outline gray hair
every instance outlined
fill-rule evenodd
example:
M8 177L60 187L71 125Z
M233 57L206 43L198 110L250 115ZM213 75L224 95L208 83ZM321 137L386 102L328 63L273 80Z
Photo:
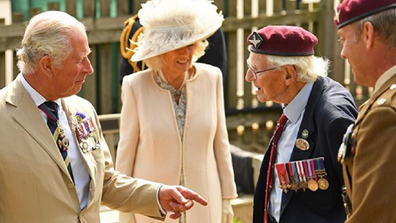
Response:
M309 56L295 56L289 57L279 56L267 55L263 55L273 66L277 66L292 65L295 67L297 74L297 80L305 82L312 82L316 81L317 77L320 76L324 77L327 76L329 67L329 60L321 57L317 57L313 55Z
M195 49L193 53L192 62L194 63L201 57L205 54L205 50L209 44L207 40L201 40L195 43ZM160 70L162 67L162 62L161 55L155 56L151 58L144 60L148 67L155 70Z
M363 27L366 22L370 22L374 27L376 33L379 37L386 45L395 49L396 49L396 34L395 36L396 30L395 22L396 16L396 8L395 8L377 13L356 22L355 23L355 39L356 41L358 37L362 31Z
M31 74L36 71L39 60L46 55L50 56L54 61L56 68L62 68L62 62L72 51L71 42L70 38L77 32L86 32L86 29L83 23L79 22L78 20L66 13L58 11L47 11L34 16L30 21L26 28L22 41L22 48L18 49L17 52L18 61L17 65L20 71L25 74Z

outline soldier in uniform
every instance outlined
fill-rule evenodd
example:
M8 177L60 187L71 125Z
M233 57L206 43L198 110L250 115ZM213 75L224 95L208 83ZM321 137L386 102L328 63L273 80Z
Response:
M396 158L396 54L396 0L375 1L371 0L346 0L337 6L334 19L342 45L341 57L348 60L351 65L356 84L374 88L372 95L360 108L358 117L354 125L345 133L344 142L339 151L339 159L343 164L343 169L346 195L344 197L348 217L346 223L383 222L389 223L396 222L396 176L396 169L394 165Z

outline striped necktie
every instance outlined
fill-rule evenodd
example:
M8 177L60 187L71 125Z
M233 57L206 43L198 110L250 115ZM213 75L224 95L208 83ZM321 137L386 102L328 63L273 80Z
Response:
M268 223L268 204L269 198L273 185L273 176L275 161L276 149L278 141L283 131L285 125L287 121L287 117L283 114L282 114L279 120L275 129L274 134L272 141L270 155L269 163L267 172L266 187L265 193L264 214L264 223Z
M66 137L64 133L64 131L59 121L58 112L57 110L58 106L55 102L51 101L47 101L45 102L39 106L39 109L43 111L47 116L47 124L51 132L60 152L65 163L69 173L74 183L74 179L71 165L67 150L69 145L69 141Z

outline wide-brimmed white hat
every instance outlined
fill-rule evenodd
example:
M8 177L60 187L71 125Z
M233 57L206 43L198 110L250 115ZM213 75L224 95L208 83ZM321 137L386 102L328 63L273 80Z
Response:
M135 52L130 61L139 61L163 54L176 49L187 46L210 36L220 28L224 19L221 12L217 13L217 7L207 0L152 0L144 3L138 13L141 25L144 27L144 31L138 38L137 46L134 50Z

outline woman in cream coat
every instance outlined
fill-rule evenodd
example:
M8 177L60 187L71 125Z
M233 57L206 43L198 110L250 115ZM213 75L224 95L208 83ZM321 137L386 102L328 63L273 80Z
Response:
M180 223L231 223L233 214L230 200L237 196L234 180L225 117L221 70L208 64L194 63L203 53L208 44L204 39L211 35L221 26L223 19L222 15L216 12L216 7L206 0L152 0L143 5L139 13L140 21L145 29L138 41L138 46L132 58L133 61L144 61L149 69L125 77L122 86L122 102L120 136L116 164L117 170L131 176L173 185L180 184L191 188L206 198L209 204L207 207L195 207L181 218ZM130 222L145 223L152 223L156 221L138 214L120 213L120 223ZM179 222L179 220L168 219L164 222Z

